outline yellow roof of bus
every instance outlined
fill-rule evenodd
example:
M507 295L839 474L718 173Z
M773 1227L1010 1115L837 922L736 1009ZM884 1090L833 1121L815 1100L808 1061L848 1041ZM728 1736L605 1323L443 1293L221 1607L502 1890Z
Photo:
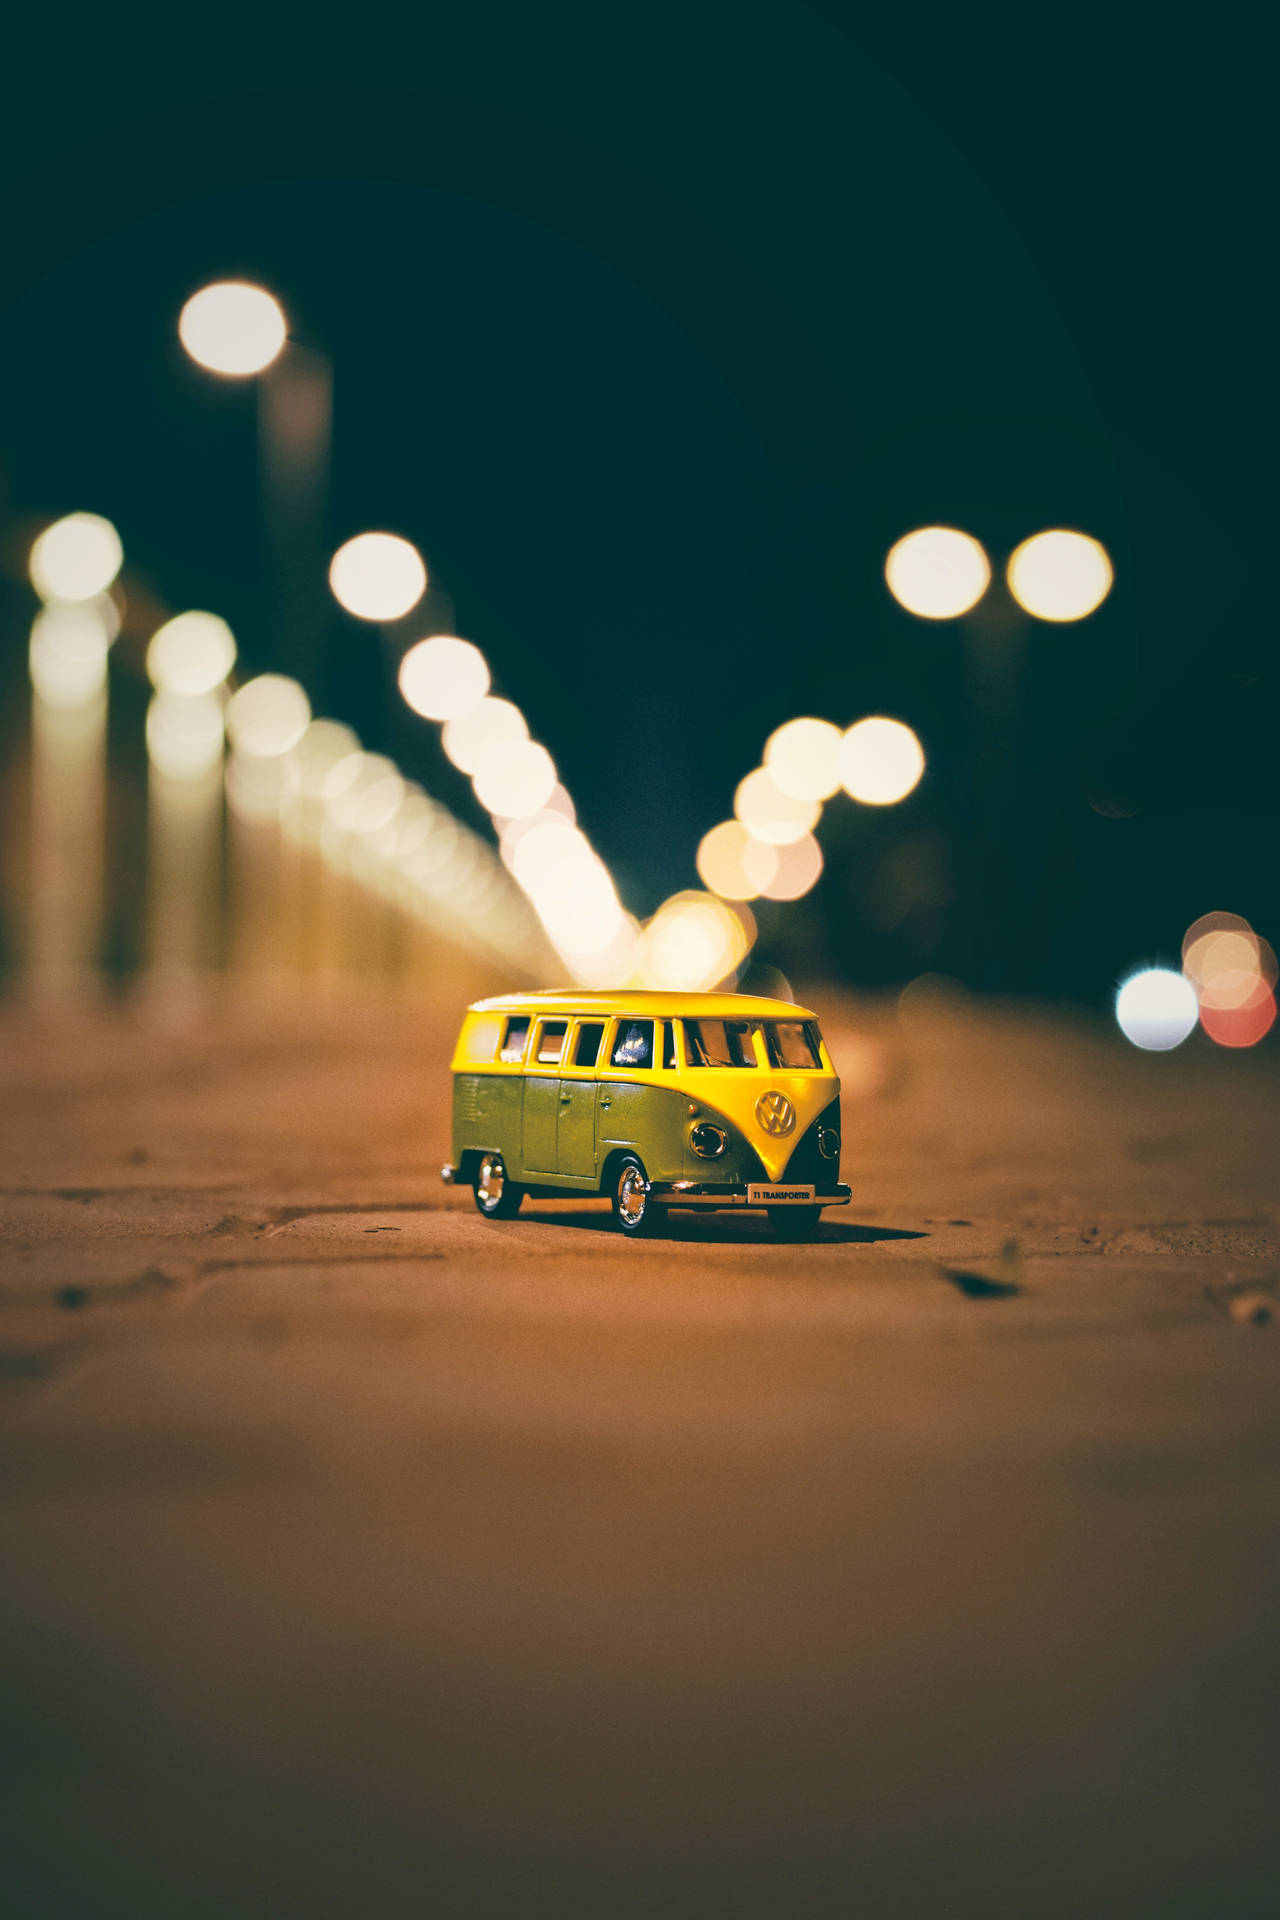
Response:
M570 1014L623 1014L665 1017L740 1019L813 1019L818 1017L803 1007L783 1000L731 993L620 989L611 991L560 989L499 996L475 1002L468 1011L563 1012Z

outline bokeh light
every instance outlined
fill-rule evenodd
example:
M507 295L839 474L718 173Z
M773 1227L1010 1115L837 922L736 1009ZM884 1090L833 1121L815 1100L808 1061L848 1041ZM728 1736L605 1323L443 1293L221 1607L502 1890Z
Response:
M38 696L50 706L69 709L86 705L99 697L106 685L108 652L115 628L104 616L103 604L95 600L81 603L50 603L35 617L30 634L29 665L32 684Z
M1156 967L1142 970L1125 981L1118 991L1115 1006L1116 1019L1123 1033L1134 1045L1145 1050L1167 1051L1181 1044L1196 1026L1199 1011L1194 988L1184 975L1167 968Z
M734 808L735 816L754 838L778 847L803 838L816 824L822 810L820 800L800 799L784 793L777 785L768 769L760 766L740 782L735 793Z
M422 717L438 721L453 721L470 712L486 697L490 684L490 671L481 651L467 640L439 634L423 640L410 647L401 660L398 676L400 692L411 709Z
M290 752L302 740L311 718L309 701L303 688L294 680L277 674L264 674L246 683L231 697L226 714L226 731L235 749L244 753L267 757Z
M691 991L709 990L727 979L745 958L754 937L754 923L744 907L735 912L726 902L711 895L690 891L670 897L643 928L636 956L636 971L640 985L657 989Z
M516 818L535 813L544 807L558 784L556 768L550 754L538 743L527 740L502 747L502 751L487 756L473 779L473 787L477 797L491 814L504 818Z
M820 845L811 833L801 839L777 849L778 863L775 873L761 889L761 897L778 902L793 901L806 895L820 878L824 863Z
M286 340L286 323L279 303L264 289L253 284L235 281L214 283L197 292L183 305L178 324L179 337L189 356L206 369L229 377L244 377L260 373L276 359Z
M1277 1006L1274 990L1259 980L1256 997L1246 1003L1228 1007L1217 1007L1201 1002L1199 1017L1204 1030L1215 1043L1228 1048L1243 1049L1257 1044L1271 1030L1276 1018Z
M902 722L875 715L858 722L849 728L842 739L840 761L843 788L851 797L865 804L881 806L899 802L915 789L925 769L925 756L915 732Z
M744 901L758 897L778 874L781 849L757 838L738 820L724 821L704 835L697 850L696 863L698 874L709 891L724 898Z
M368 532L353 537L337 550L330 564L329 579L332 592L346 611L368 621L393 621L406 615L420 600L427 587L427 570L415 546L399 536L381 532Z
M991 571L985 550L977 540L960 530L945 526L928 526L901 537L890 550L885 562L885 577L892 595L905 609L919 617L936 620L953 619L969 611L982 597L990 583Z
M95 513L75 512L60 519L44 530L33 543L28 560L29 577L37 593L46 601L84 602L104 593L115 580L123 561L123 549L118 533L110 521Z
M404 780L393 762L384 755L356 752L340 761L330 769L325 781L326 807L331 824L343 832L362 835L376 833L390 824L404 800L406 789Z
M211 692L189 695L161 690L149 702L146 721L146 738L149 761L160 773L174 780L197 780L207 775L221 763L224 737L224 714L221 699Z
M1107 550L1091 536L1065 529L1052 529L1036 535L1021 543L1008 560L1007 577L1011 593L1024 610L1042 620L1059 624L1084 619L1100 605L1110 591L1114 576Z
M441 740L444 752L453 765L470 775L475 775L491 754L522 743L528 738L528 727L523 715L513 703L499 697L487 696L467 712L447 722L442 731Z
M841 785L840 756L842 733L834 724L817 718L803 717L788 722L774 731L765 745L763 763L778 790L791 798L824 801L836 792Z
M236 661L236 643L227 623L212 613L191 610L178 615L162 625L152 637L147 649L146 668L153 685L160 692L191 697L211 693L222 685Z

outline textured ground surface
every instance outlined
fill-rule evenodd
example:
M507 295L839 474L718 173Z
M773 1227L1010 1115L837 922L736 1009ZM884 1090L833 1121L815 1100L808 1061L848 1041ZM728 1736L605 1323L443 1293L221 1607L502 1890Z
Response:
M650 1244L618 1245L601 1210L546 1206L499 1227L427 1176L446 1154L446 1034L403 1014L220 1016L168 1033L121 1015L71 1022L0 1016L1 1896L20 1915L692 1914L1263 1915L1280 1888L1274 1761L1280 1669L1280 1326L1275 1055L1139 1057L1108 1036L1004 1011L912 1030L847 1005L827 1021L846 1084L845 1169L857 1201L805 1249L776 1245L753 1219L693 1218Z

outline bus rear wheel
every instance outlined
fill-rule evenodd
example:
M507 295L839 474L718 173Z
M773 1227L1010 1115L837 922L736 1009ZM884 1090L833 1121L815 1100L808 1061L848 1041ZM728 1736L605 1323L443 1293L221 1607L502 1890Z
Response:
M508 1178L501 1154L489 1153L482 1156L477 1169L473 1191L476 1207L488 1219L504 1219L514 1217L524 1196L524 1189Z

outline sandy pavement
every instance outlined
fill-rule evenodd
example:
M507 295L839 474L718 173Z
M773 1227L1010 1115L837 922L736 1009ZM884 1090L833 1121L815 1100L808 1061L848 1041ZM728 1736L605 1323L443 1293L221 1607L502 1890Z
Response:
M1280 1199L1276 1049L1232 1057L1194 1040L1173 1057L1141 1057L1103 1029L999 1006L904 1029L881 1009L820 999L845 1086L845 1172L856 1198L808 1247L781 1246L755 1218L677 1216L662 1238L620 1245L601 1206L543 1205L491 1224L433 1177L447 1150L447 1031L404 1009L217 1009L181 1028L118 1009L64 1021L11 1008L0 1016L0 1758L0 1887L14 1915L843 1914L1263 1916L1280 1905L1275 1759L1280 1678Z

